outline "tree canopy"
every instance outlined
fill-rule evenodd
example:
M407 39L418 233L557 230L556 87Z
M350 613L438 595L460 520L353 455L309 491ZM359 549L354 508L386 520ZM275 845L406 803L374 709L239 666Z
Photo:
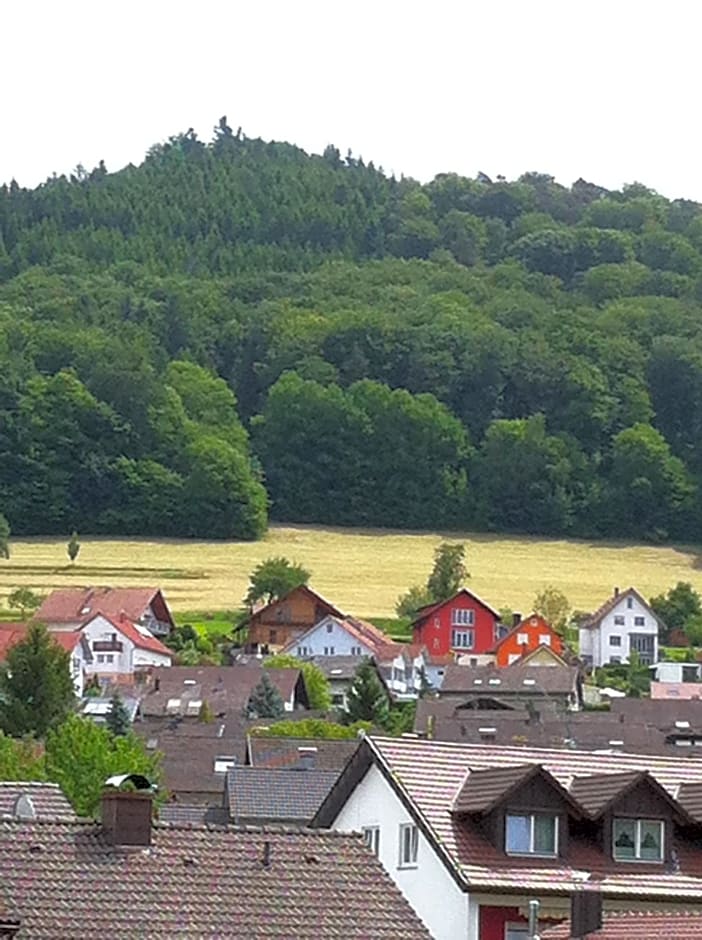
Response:
M232 132L225 120L206 143L190 129L153 146L141 164L110 173L103 165L48 179L36 189L0 185L0 507L0 554L7 554L9 535L68 533L232 538L259 539L270 517L280 521L663 540L697 540L702 513L702 205L684 199L668 200L638 183L610 191L582 179L563 187L546 173L530 172L513 181L444 173L425 184L392 175L331 145L320 155Z
M262 600L268 603L287 594L295 588L308 583L311 574L303 567L290 561L286 558L278 556L269 558L257 565L250 576L250 584L245 600L248 606L253 606L257 601Z

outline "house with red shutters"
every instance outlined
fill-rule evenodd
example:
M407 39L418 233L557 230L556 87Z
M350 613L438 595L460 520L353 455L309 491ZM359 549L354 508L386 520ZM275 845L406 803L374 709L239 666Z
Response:
M528 617L519 621L512 629L495 644L493 651L496 665L502 667L508 666L518 661L524 656L537 650L541 647L548 647L561 658L566 649L562 638L548 623L541 614L533 613Z
M462 588L452 598L421 608L412 626L414 643L425 646L430 656L460 653L470 658L472 666L491 662L493 658L491 652L499 636L500 614L467 588Z

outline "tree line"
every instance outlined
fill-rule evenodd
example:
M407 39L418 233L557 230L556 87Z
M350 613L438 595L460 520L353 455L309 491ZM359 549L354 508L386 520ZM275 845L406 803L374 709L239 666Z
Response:
M292 145L251 140L221 119L209 143L188 131L152 148L141 165L111 173L102 165L25 190L13 183L0 188L0 505L15 534L63 533L258 538L271 518L283 521L666 539L696 539L702 511L702 206L683 199L669 201L638 183L613 193L581 180L566 188L545 174L527 173L515 182L444 174L425 185L387 175L373 164L331 147L312 157Z

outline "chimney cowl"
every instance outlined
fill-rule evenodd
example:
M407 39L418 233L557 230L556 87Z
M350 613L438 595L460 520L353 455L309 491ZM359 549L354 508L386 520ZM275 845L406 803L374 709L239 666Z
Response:
M299 767L304 770L314 769L316 763L317 751L317 747L313 746L298 746L298 755Z

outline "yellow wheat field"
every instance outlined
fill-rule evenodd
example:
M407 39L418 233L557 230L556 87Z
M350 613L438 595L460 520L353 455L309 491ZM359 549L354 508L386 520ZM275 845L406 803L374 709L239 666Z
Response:
M393 616L396 597L411 585L425 580L431 566L434 547L444 538L466 542L470 588L494 606L527 612L537 591L549 583L564 591L575 609L591 610L607 597L614 586L635 585L646 597L666 589L680 580L689 581L702 593L702 560L693 547L666 547L464 534L412 533L384 530L361 530L307 526L273 526L261 542L225 542L83 539L76 565L68 564L65 539L12 540L10 560L0 562L0 605L6 607L7 593L19 586L27 586L42 594L68 585L159 585L175 611L211 611L237 608L246 591L249 573L258 562L273 555L283 555L306 566L312 573L311 585L343 610L361 616Z

